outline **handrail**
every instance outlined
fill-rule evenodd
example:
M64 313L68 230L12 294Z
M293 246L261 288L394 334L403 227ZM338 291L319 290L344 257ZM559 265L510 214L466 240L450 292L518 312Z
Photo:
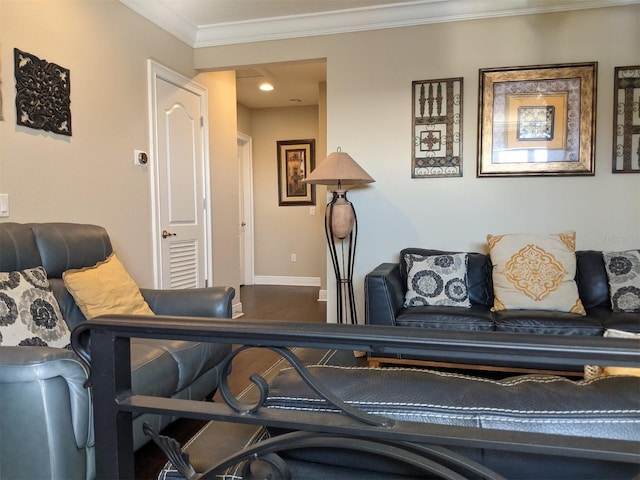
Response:
M84 337L91 331L114 331L121 337L172 339L226 343L251 344L258 342L261 346L324 348L418 355L430 359L436 359L442 355L449 356L454 353L460 358L479 360L486 359L499 360L525 356L532 361L543 364L556 365L559 360L568 364L579 366L588 364L635 367L640 367L640 340L636 339L573 335L544 335L521 333L426 329L420 328L365 325L347 325L249 320L238 320L191 317L106 315L79 324L73 332L72 339L73 347L85 360L89 361L88 343Z

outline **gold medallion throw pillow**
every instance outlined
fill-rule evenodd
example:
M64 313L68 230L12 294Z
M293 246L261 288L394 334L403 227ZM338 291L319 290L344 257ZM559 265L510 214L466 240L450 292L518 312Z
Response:
M493 265L494 311L513 310L544 310L568 312L580 315L587 315L579 297L575 280L576 268L575 243L575 231L556 234L524 234L488 235L487 239L491 261Z
M154 314L143 297L138 287L126 270L114 252L104 261L98 263L94 266L67 271L62 274L65 285L75 300L78 306L87 319L106 314L154 315Z

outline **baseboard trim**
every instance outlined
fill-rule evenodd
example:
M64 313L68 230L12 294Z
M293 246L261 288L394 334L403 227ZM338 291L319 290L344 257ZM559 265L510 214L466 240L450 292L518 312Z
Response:
M307 286L320 287L320 277L300 277L278 276L254 276L254 284L259 285L274 285L297 286Z
M323 289L319 290L319 296L318 301L321 301L326 302L327 300L327 290L321 290Z

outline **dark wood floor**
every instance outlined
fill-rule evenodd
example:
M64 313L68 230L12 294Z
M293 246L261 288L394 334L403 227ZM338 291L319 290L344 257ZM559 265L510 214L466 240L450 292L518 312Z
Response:
M240 290L240 298L243 306L244 318L248 319L293 321L322 323L326 321L326 302L318 302L319 288L313 287L263 286L243 286ZM261 349L244 352L234 359L233 372L229 378L229 384L234 392L240 392L249 385L248 377L251 373L265 371L277 358L275 353ZM154 443L148 443L136 452L136 479L155 479L167 461ZM175 439L183 444L205 425L204 421L188 419L181 419L168 426L162 433ZM213 399L219 401L218 393Z

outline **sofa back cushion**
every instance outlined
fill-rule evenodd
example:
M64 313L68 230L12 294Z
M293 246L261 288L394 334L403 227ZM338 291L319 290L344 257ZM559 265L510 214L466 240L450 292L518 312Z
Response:
M406 289L408 274L407 265L405 259L405 254L410 254L426 256L443 255L449 255L459 253L467 253L468 257L467 270L467 278L469 299L472 304L479 304L489 306L493 305L493 297L492 280L491 276L492 268L491 262L488 256L481 253L473 252L455 252L430 249L416 248L406 248L400 251L400 268L402 279Z
M106 259L113 251L109 236L103 227L93 225L64 223L40 223L29 225L33 232L39 249L42 262L50 278L61 278L64 271L71 269L77 269L94 265Z
M584 307L588 309L596 306L611 307L609 295L609 290L608 279L603 258L601 251L590 251L576 251L577 270L576 275L576 282L578 287L579 295Z
M31 229L27 225L11 222L0 223L0 271L5 272L19 271L41 266L42 262L36 242Z

